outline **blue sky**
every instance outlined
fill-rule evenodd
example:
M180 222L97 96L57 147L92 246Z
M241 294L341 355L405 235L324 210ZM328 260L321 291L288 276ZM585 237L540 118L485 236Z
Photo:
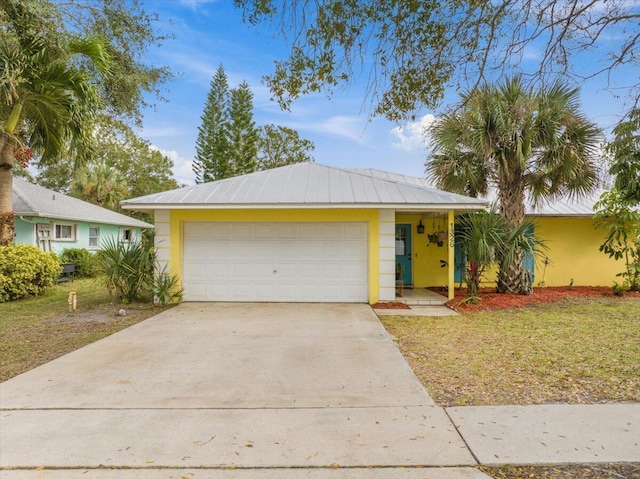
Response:
M192 184L195 179L190 166L195 154L197 132L212 76L219 65L223 64L232 88L246 79L254 94L254 119L257 125L273 123L296 129L302 137L313 141L316 146L313 156L317 162L342 167L372 167L422 177L427 150L421 135L422 126L430 122L439 111L423 111L417 122L398 125L380 118L370 119L364 96L364 81L356 81L346 89L338 89L330 98L320 94L302 98L293 104L290 112L281 111L277 103L270 101L270 93L261 80L264 75L272 73L274 60L286 58L287 48L282 40L274 38L266 26L255 27L242 22L240 13L230 1L192 0L146 0L147 10L158 12L166 30L176 37L149 52L148 60L157 65L168 65L178 76L165 86L164 96L168 102L157 102L155 109L146 110L140 134L174 161L174 174L180 183ZM623 101L604 89L604 79L600 78L582 85L582 107L591 119L607 130L615 123L624 109ZM638 70L627 69L618 72L614 82L638 81ZM451 91L447 96L448 101L455 102L457 98ZM531 59L535 61L536 52L531 52Z

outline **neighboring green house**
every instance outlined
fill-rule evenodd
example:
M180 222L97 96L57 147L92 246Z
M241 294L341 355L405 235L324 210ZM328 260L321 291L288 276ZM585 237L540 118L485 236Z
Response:
M130 242L141 238L142 229L153 228L153 225L101 207L25 181L18 178L13 178L13 204L15 215L15 233L14 242L34 245L44 250L60 253L67 248L83 248L93 251L99 250L108 237L121 242Z

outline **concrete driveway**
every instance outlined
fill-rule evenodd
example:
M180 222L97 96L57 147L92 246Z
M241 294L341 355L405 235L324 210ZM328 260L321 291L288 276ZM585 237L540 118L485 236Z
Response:
M295 477L476 478L487 477L469 466L476 463L442 408L435 407L368 305L274 304L220 304L186 303L6 382L0 386L0 475L4 478L49 477L53 478L194 477L282 478Z

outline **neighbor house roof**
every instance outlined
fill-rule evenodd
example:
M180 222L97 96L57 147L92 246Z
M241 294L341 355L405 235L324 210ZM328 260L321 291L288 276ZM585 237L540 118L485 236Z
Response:
M22 180L23 179L13 177L13 208L16 216L22 216L39 217L72 221L82 221L93 223L109 224L145 228L153 228L153 225L107 209Z
M542 202L535 206L529 203L525 204L526 214L536 216L592 216L594 213L594 205L599 199L601 195L605 190L601 189L595 191L580 198L558 198L551 200ZM430 187L430 183L426 179L404 175L373 169L356 169L355 171L395 181L401 181L409 184ZM486 201L493 202L493 198L486 198Z
M528 205L526 213L535 216L594 216L594 205L599 199L604 190L597 190L592 193L582 197L574 199L570 198L561 198L547 201L535 206Z
M128 209L169 209L250 208L315 208L319 207L348 208L393 208L405 210L478 210L486 207L486 201L443 191L418 183L413 184L397 178L384 178L366 171L343 169L310 162L306 162L178 189L123 201L122 206Z

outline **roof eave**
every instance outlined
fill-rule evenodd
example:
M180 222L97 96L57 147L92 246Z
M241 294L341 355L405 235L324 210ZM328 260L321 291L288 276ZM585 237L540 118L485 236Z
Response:
M489 204L485 202L479 202L477 203L437 203L421 204L399 203L275 203L241 204L162 204L156 203L152 204L144 203L139 204L131 203L122 204L123 209L134 210L179 210L242 209L400 209L404 211L429 211L452 210L480 210L485 209Z
M56 215L44 213L24 212L15 212L15 216L45 218L47 219L69 221L80 221L88 223L102 224L106 224L120 226L127 226L143 228L154 228L154 225L143 222L138 223L134 221L130 222L119 222L104 220L75 217L76 216Z

